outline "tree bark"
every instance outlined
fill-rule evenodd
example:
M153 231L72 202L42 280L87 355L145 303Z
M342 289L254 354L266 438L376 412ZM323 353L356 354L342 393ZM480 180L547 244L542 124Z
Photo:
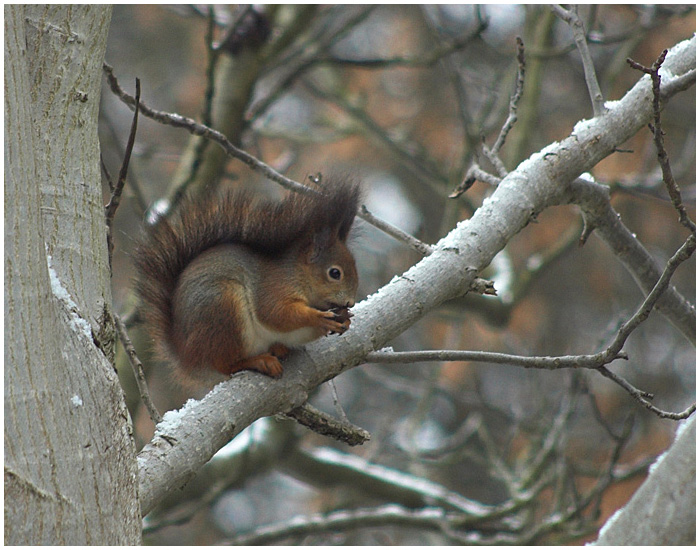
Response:
M679 429L676 439L668 451L651 467L649 476L637 491L627 505L611 517L601 530L596 545L672 546L696 544L696 418L692 417Z
M111 302L103 205L101 197L97 121L102 64L112 8L101 6L9 6L5 6L5 330L5 457L4 461L5 513L5 545L64 544L137 544L142 540L135 454L128 415L113 365L114 332L110 314Z

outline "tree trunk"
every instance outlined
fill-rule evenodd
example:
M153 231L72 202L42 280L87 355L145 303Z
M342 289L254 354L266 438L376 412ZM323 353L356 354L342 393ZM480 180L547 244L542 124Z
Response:
M696 542L696 420L693 415L679 430L675 442L657 461L655 465L651 467L649 476L625 507L612 516L601 530L596 545L603 546L628 545L640 546L659 545L666 546L687 545L694 546Z
M13 6L5 6L5 321L5 544L139 544L141 529L135 453L128 416L112 362L114 342L103 204L101 198L97 122L102 63L112 9L102 6Z

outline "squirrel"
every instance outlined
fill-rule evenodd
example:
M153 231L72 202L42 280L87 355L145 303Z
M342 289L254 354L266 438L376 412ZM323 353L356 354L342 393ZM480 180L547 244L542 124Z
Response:
M281 360L294 348L331 333L342 334L348 329L358 283L355 261L347 245L348 236L360 201L360 186L348 180L334 179L306 193L291 193L281 201L257 199L247 191L230 191L221 195L210 193L199 199L185 199L176 214L168 219L162 218L149 228L143 241L136 247L134 258L137 271L136 289L141 301L141 314L159 357L174 365L177 377L184 386L223 379L241 370L253 370L275 378L282 375Z

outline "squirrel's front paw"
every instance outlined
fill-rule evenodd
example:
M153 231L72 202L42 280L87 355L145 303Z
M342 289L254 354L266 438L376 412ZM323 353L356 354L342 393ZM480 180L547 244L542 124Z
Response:
M324 330L328 334L342 334L347 331L351 323L350 318L352 315L347 308L337 307L327 311L321 312L319 327Z
M344 328L342 332L338 332L341 334L346 331L349 327L351 323L351 318L353 317L353 313L345 306L338 306L331 309L331 312L335 313L335 321L339 322Z

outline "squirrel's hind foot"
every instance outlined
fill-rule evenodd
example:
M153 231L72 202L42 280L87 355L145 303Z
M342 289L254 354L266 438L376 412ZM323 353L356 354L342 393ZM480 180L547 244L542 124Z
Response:
M253 370L274 378L280 378L283 373L283 368L278 358L269 353L266 353L243 359L231 365L230 370L227 374L233 374L242 370Z

